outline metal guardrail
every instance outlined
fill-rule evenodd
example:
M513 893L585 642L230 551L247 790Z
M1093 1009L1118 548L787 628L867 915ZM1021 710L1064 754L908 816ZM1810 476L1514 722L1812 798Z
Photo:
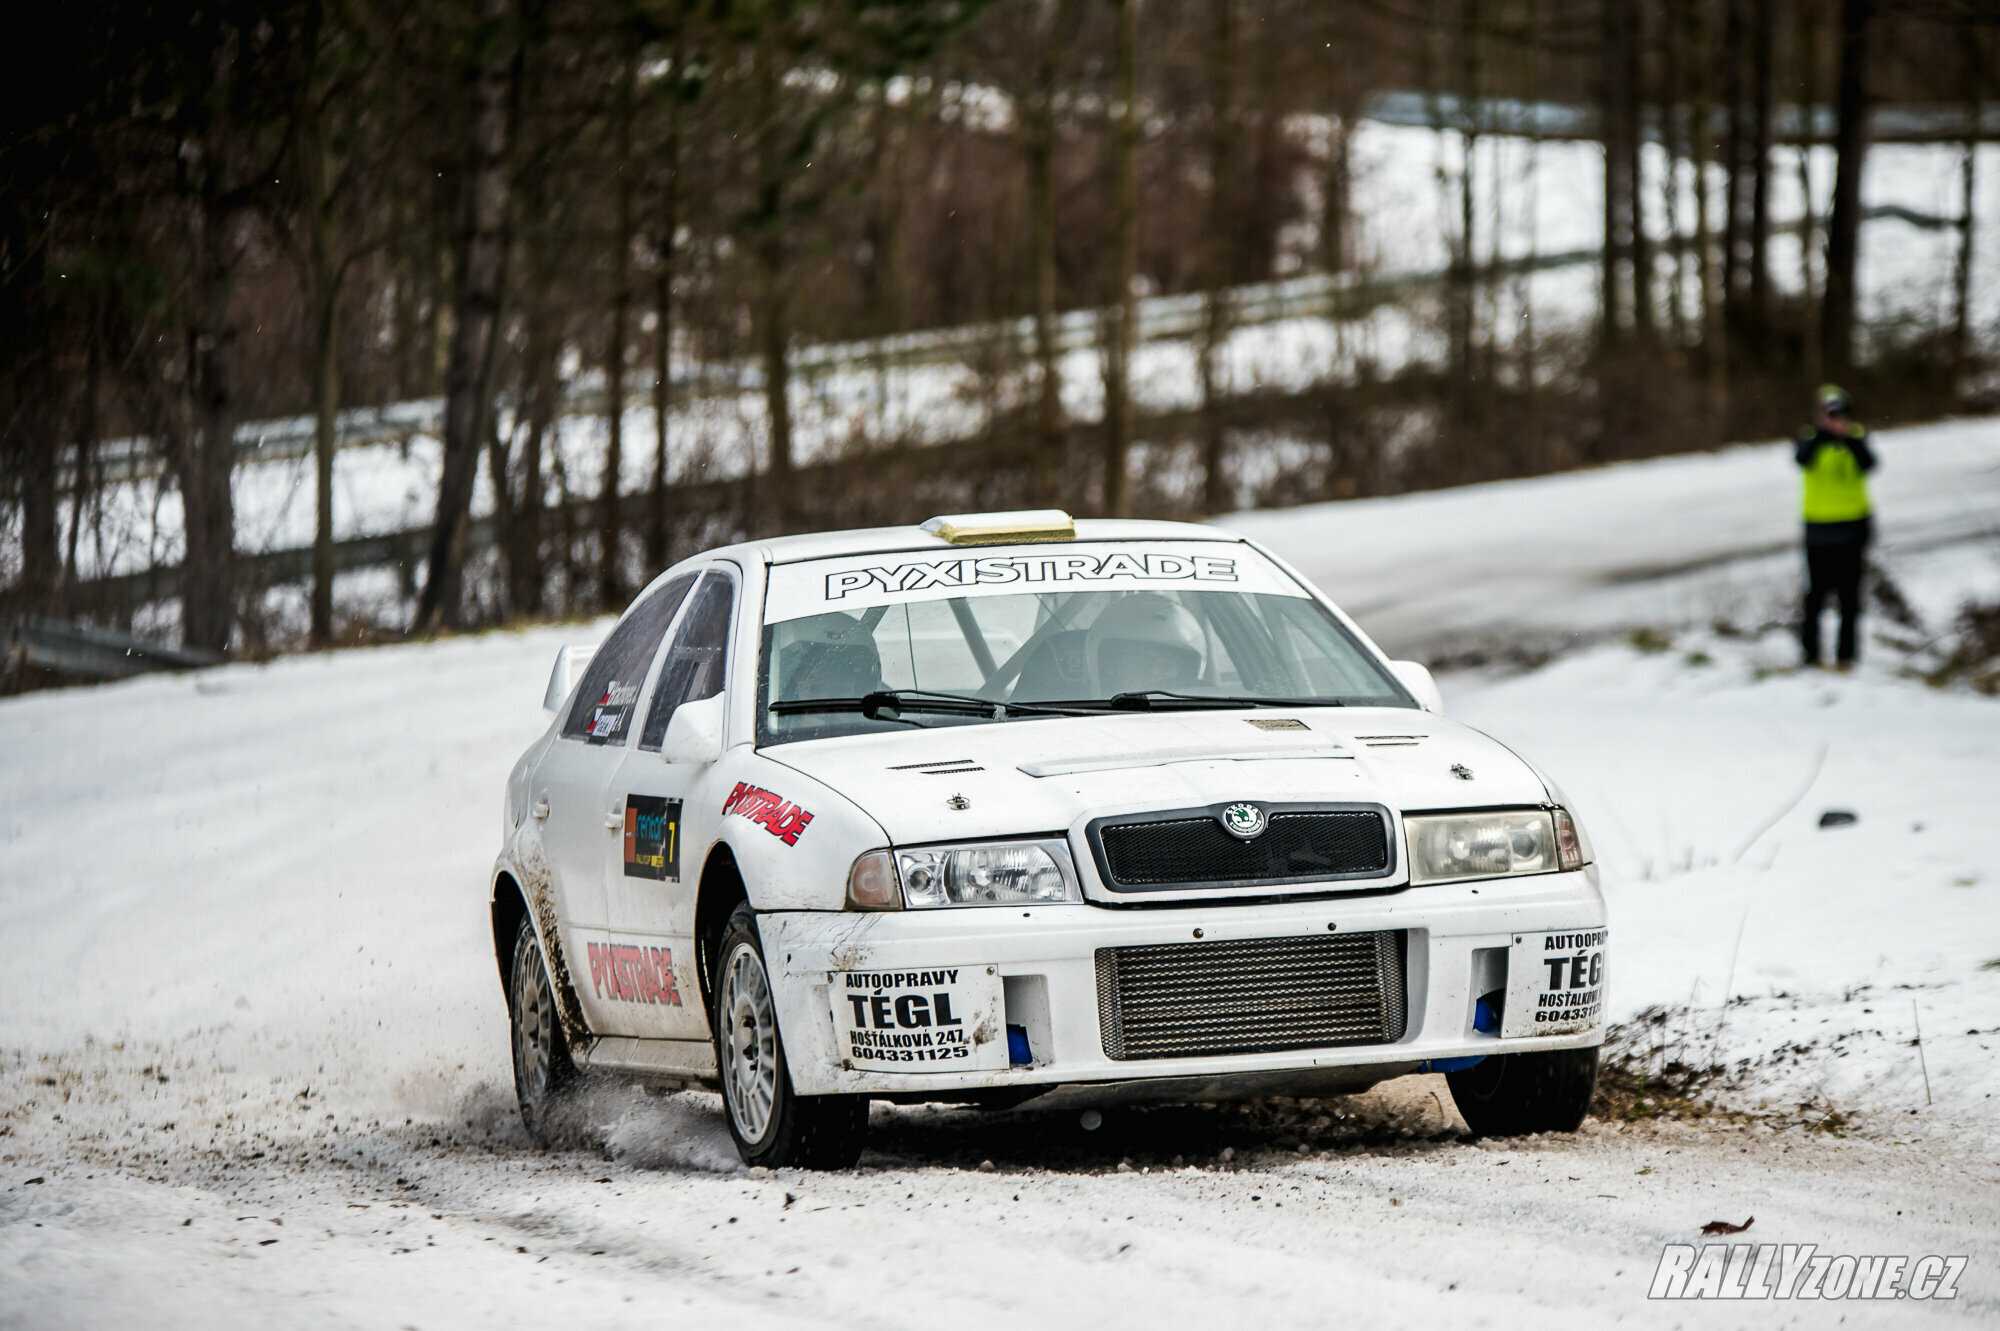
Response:
M1022 357L1034 354L1034 320L1026 317L869 339L802 346L789 357L793 376L806 382L845 370L881 367L903 369L965 361L1001 345ZM1297 317L1353 316L1412 292L1442 285L1451 276L1448 269L1411 269L1379 274L1316 274L1231 288L1225 294L1232 326L1253 326ZM337 448L390 442L443 430L444 398L433 397L343 411L336 417ZM238 465L297 460L312 454L317 431L314 417L307 415L244 423L237 430ZM1151 342L1188 337L1205 326L1207 292L1148 298L1138 303L1137 340ZM691 365L675 378L678 400L759 391L764 381L759 362L748 360ZM163 473L164 459L146 438L105 441L96 449L94 464L105 483L153 477ZM1107 312L1087 308L1063 312L1056 321L1056 343L1059 354L1095 346ZM1598 251L1579 249L1516 259L1482 270L1487 275L1502 276L1561 268L1598 259ZM588 373L569 382L559 408L564 415L586 415L601 411L606 395L602 373ZM651 391L651 377L634 375L627 382L626 399L636 403ZM62 458L63 489L72 490L77 456L72 448Z
M40 616L16 616L0 621L0 664L12 669L23 666L52 671L80 680L97 681L120 679L148 672L186 670L217 664L220 659L207 653L168 646L120 632Z

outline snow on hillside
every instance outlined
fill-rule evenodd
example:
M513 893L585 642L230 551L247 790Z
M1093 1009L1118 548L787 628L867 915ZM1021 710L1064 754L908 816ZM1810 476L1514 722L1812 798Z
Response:
M833 452L858 439L951 440L981 427L987 390L969 365L933 364L889 369L859 362L801 377L794 384L795 447L805 460ZM1481 139L1478 250L1502 258L1592 249L1601 227L1601 151L1593 144L1491 135ZM1364 121L1355 138L1355 202L1362 262L1381 274L1437 272L1447 263L1458 204L1440 188L1439 173L1459 170L1457 141L1416 127ZM1438 322L1423 300L1383 307L1340 328L1321 318L1294 318L1236 329L1222 348L1225 389L1300 389L1367 359L1383 374L1442 353ZM1885 217L1865 225L1857 284L1866 321L1939 323L1950 307L1957 232ZM431 435L342 451L335 462L334 527L339 539L402 530L428 522L435 499L441 444ZM687 480L743 475L763 460L763 401L751 366L743 391L683 400L670 417L674 477ZM86 577L178 560L181 524L179 492L151 480L111 486L105 495L104 544L83 540L78 561ZM239 467L236 483L240 549L297 549L311 543L315 512L311 458ZM1869 153L1863 202L1955 217L1961 205L1958 147L1946 144L1883 144ZM1597 306L1597 271L1588 263L1539 273L1497 294L1496 327L1512 327L1525 296L1543 333L1582 324ZM2000 212L2000 144L1981 149L1974 214L1984 225L1972 256L1973 328L2000 327L2000 247L1983 239ZM1147 410L1165 411L1193 405L1198 381L1192 340L1143 343L1133 365L1135 397ZM1772 273L1775 290L1793 292L1804 282L1796 230L1805 203L1797 151L1780 148L1772 181ZM571 494L596 495L601 487L605 422L595 416L559 420L555 440ZM1088 347L1061 358L1063 409L1077 421L1097 420L1102 412L1101 365ZM625 419L622 488L635 493L651 482L655 424L642 406ZM1311 226L1286 236L1279 277L1316 251ZM359 575L341 580L341 597L372 602L391 590L387 581ZM1832 149L1821 146L1808 163L1821 214L1832 179ZM1646 170L1656 182L1667 168L1663 152L1649 144ZM1667 226L1655 189L1647 191L1656 235ZM473 510L491 512L491 494L483 470ZM1682 188L1682 228L1692 233L1691 190Z
M1682 1324L1690 1311L1642 1299L1659 1247L1712 1219L1760 1216L1754 1237L1846 1245L1845 1252L1994 1252L2000 1233L1992 1151L2000 1144L2000 822L2000 702L1916 683L1878 643L1855 675L1795 674L1782 632L1725 635L1703 626L1790 587L1789 476L1770 447L1452 492L1233 519L1318 576L1395 650L1424 650L1435 620L1497 640L1512 622L1537 645L1631 623L1662 627L1648 647L1605 638L1528 672L1445 675L1450 711L1521 749L1563 782L1594 837L1611 909L1614 1017L1675 1008L1652 1036L1667 1057L1729 1064L1718 1094L1744 1121L1592 1124L1578 1137L1481 1146L1460 1141L1436 1079L1410 1079L1347 1101L1135 1116L1090 1136L1062 1116L880 1107L862 1173L747 1177L735 1166L712 1096L604 1092L589 1149L533 1152L514 1128L502 1002L483 905L507 767L544 723L537 705L556 646L602 633L596 624L298 658L0 701L0 901L11 949L0 983L0 1326L296 1324L308 1309L334 1325L536 1325L562 1316L622 1327L678 1316L723 1325L1126 1325L1172 1318L1314 1326L1336 1305L1386 1326L1537 1323L1592 1308L1647 1327ZM1880 498L1891 563L1911 558L1935 607L2000 583L1993 542L1975 540L2000 486L2000 426L1970 422L1885 435ZM1855 1325L1933 1324L1938 1309L1848 1304ZM1959 1313L2000 1312L2000 1282L1974 1260ZM1859 821L1821 830L1830 808Z
M1380 499L1231 515L1221 523L1270 545L1349 610L1387 649L1411 655L1442 656L1484 648L1550 650L1611 631L1731 622L1746 629L1794 617L1802 561L1797 548L1798 475L1788 444L1771 444ZM1882 462L1870 482L1877 510L1876 558L1921 612L1943 627L1966 596L2000 594L2000 420L1988 418L1879 431L1873 437Z

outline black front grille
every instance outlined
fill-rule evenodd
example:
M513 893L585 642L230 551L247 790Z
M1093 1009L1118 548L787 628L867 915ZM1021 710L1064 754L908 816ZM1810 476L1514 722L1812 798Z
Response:
M1107 822L1094 827L1106 883L1115 890L1156 890L1173 887L1264 884L1381 876L1392 866L1387 816L1376 809L1272 812L1263 834L1244 841L1226 831L1216 814L1203 810L1165 820Z
M1113 1060L1212 1056L1393 1043L1405 1033L1406 1009L1402 931L1384 931L1346 935L1187 943L1100 949L1095 953L1102 1046Z

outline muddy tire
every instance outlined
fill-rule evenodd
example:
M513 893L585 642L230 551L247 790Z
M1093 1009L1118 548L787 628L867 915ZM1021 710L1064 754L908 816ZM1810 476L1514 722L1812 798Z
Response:
M523 1125L531 1139L539 1145L552 1145L566 1109L581 1081L555 1005L548 969L530 920L524 916L516 933L508 989L511 1041L516 1091Z
M743 1161L750 1166L845 1169L857 1162L866 1136L868 1102L864 1096L802 1096L794 1093L776 1020L774 997L752 910L747 905L739 905L726 925L715 955L712 1019L725 1119Z
M1544 1132L1575 1132L1581 1124L1592 1100L1598 1071L1599 1048L1588 1048L1490 1056L1475 1066L1446 1074L1455 1103L1474 1135L1485 1137L1509 1137Z

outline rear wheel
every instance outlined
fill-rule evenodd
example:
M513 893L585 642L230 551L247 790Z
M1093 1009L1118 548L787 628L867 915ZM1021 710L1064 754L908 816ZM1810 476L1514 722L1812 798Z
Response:
M751 909L739 905L725 928L711 973L716 977L712 1020L726 1121L743 1161L754 1166L835 1169L850 1167L857 1161L865 1138L868 1106L865 1096L802 1096L794 1093L775 1016L775 1000Z
M1599 1048L1587 1048L1489 1056L1475 1066L1447 1074L1447 1081L1459 1111L1475 1135L1505 1137L1544 1132L1573 1132L1581 1125L1592 1099L1598 1070Z
M510 973L509 997L512 1053L517 1097L525 1130L538 1145L550 1145L560 1116L580 1080L555 1007L548 970L530 920L524 916L517 930Z

